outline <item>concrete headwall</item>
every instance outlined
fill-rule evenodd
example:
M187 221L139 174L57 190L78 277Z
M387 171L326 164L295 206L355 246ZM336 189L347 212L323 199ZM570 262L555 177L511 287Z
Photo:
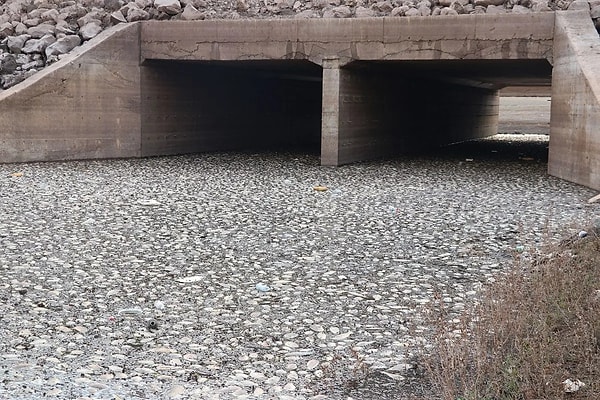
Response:
M140 155L140 116L139 25L120 25L105 32L61 60L20 84L0 93L0 162L13 162L94 158L132 157Z
M505 85L548 84L550 77L550 61L554 61L549 172L557 176L600 189L599 97L600 41L586 13L561 12L518 15L478 15L425 18L381 18L318 20L195 21L143 22L113 27L23 83L0 93L0 162L144 156L279 145L321 146L322 164L334 165L410 151L418 146L451 142L496 134L498 118L498 89Z
M321 65L324 59L337 58L341 65L357 60L514 59L551 59L554 22L553 13L531 13L527 14L496 15L478 14L455 16L433 17L333 19L172 21L167 24L159 21L147 21L142 24L142 59L195 60L227 60L232 61L266 59L306 59Z
M428 18L388 18L279 20L175 21L167 24L152 20L142 23L141 36L143 110L149 110L142 119L143 155L170 154L183 151L222 150L247 146L248 140L254 143L262 131L273 142L279 137L268 132L287 130L285 120L293 127L303 120L293 112L270 112L273 102L262 103L253 93L262 92L269 97L275 93L268 89L271 82L296 94L305 91L280 80L269 82L255 77L247 80L232 76L225 79L206 71L205 66L217 62L223 74L227 66L261 60L271 60L288 64L293 74L293 62L303 61L322 67L321 162L328 166L410 152L422 147L493 135L497 132L498 105L497 90L503 84L489 80L490 74L501 73L504 78L525 73L514 63L508 72L500 67L478 66L477 61L536 61L535 67L527 69L528 79L547 79L530 72L552 58L554 16L547 13L516 15L477 15ZM402 65L416 60L435 63L430 79L418 71L419 67ZM298 131L297 140L304 141L302 135L313 136L314 123L307 129ZM174 60L186 67L178 73L167 72ZM458 62L471 61L469 73L463 73ZM301 112L308 108L299 101L294 108ZM279 96L281 104L289 103L285 96ZM299 96L316 102L313 95Z
M552 90L551 119L549 159L549 173L558 177L600 190L600 39L587 13L556 12L556 20Z

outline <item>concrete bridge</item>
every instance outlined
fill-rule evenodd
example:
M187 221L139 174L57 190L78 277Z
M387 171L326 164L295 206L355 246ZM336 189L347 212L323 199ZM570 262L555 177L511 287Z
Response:
M320 151L322 165L337 165L412 151L416 148L497 134L499 88L518 85L552 86L551 132L548 173L600 190L600 41L587 12L545 13L404 18L276 20L150 21L116 26L28 80L0 94L0 162L75 159L133 157L277 146L306 146Z

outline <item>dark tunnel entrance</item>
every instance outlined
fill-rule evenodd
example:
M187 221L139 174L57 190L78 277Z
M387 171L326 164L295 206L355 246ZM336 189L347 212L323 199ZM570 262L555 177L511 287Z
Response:
M232 61L219 62L209 61L168 61L146 60L142 66L142 155L161 155L217 151L286 151L305 152L319 155L321 138L322 70L320 66L305 60Z
M462 60L404 60L354 61L341 68L339 116L338 153L331 151L334 156L328 162L332 165L376 158L386 158L435 152L451 148L447 145L493 136L499 133L499 90L508 86L523 86L546 87L551 85L552 65L546 60Z
M331 104L324 102L324 71L321 66L306 60L278 60L217 61L145 60L141 69L142 135L142 156L225 151L281 151L319 155L323 165L339 165L363 160L387 158L433 151L449 144L487 137L498 133L498 92L502 87L530 85L542 87L550 85L552 66L545 60L454 60L354 61L340 68L339 95L335 100L336 117L333 121L338 127L332 142L322 132L322 127L332 122L321 119Z

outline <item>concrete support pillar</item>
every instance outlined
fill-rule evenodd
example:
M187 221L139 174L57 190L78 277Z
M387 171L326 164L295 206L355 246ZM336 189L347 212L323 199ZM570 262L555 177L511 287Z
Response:
M372 71L341 68L337 59L330 59L323 62L323 93L321 165L339 165L388 156L393 153L398 141L398 131L402 130L402 125L393 122L396 111L407 98L400 92L391 96L388 88L389 82L386 77Z
M340 164L339 159L339 125L340 103L340 70L339 59L325 59L323 63L322 98L321 147L321 165L330 166L336 166Z

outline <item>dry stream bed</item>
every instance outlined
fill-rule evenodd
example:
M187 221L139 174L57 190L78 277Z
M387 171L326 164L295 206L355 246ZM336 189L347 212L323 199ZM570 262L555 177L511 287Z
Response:
M431 155L329 168L318 167L318 157L294 154L208 154L146 159L0 165L0 399L144 399L148 398L223 399L399 398L407 393L415 354L427 346L428 330L421 311L437 296L457 313L519 252L533 255L541 245L578 232L597 215L599 205L586 203L597 192L546 175L546 143L540 136L508 136L504 141L487 140ZM316 185L327 186L327 191L314 191Z

